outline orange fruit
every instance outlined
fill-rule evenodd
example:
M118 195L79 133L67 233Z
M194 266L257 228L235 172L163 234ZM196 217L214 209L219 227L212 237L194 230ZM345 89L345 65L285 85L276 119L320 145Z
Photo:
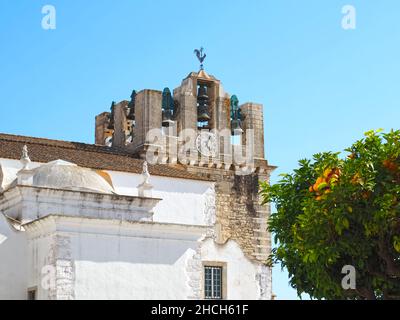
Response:
M322 177L320 177L316 180L316 184L319 184L325 181L326 180Z
M355 185L356 184L360 181L360 177L359 173L357 173L352 177L351 182L351 184Z
M325 169L325 170L323 174L324 177L327 178L331 175L332 171L332 169L329 168Z

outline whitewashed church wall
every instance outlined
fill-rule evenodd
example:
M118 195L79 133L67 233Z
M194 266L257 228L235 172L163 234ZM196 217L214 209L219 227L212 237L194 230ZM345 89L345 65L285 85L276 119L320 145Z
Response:
M206 224L206 218L204 213L206 209L207 197L210 192L214 192L213 183L201 181L155 176L151 176L150 181L154 188L152 194L153 198L154 197L163 199L157 205L154 210L154 216L153 221L158 222L187 224L200 225ZM113 181L116 192L120 194L127 195L137 196L137 187L141 182L141 175L122 172L108 171Z
M218 245L211 239L206 239L201 246L201 257L202 261L217 262L226 264L226 278L227 282L226 287L226 299L233 300L252 300L261 298L261 291L257 281L259 273L259 265L250 261L243 253L239 246L235 241L231 240L222 245Z
M222 263L226 266L226 299L232 299L245 300L262 298L260 285L258 280L260 276L260 266L252 262L245 257L236 242L230 241L223 245L216 245L212 239L206 240L200 247L200 256L196 256L199 242L167 239L143 238L131 238L118 236L106 237L100 235L83 234L78 237L71 238L72 250L76 256L75 265L75 299L192 299L203 299L203 267L207 262Z
M203 266L210 262L223 264L226 269L226 299L259 299L263 289L265 298L271 288L262 287L260 267L246 258L235 241L230 241L220 246L209 238L200 242L194 235L190 235L190 226L181 236L182 226L174 233L158 230L138 228L126 223L119 227L110 225L102 221L83 219L77 222L64 224L69 218L58 217L56 225L46 220L39 222L40 228L31 227L27 233L29 237L28 254L28 278L19 287L19 291L15 298L25 299L28 287L37 287L37 299L44 299L200 299L204 298L203 287ZM67 267L62 269L57 268L57 289L44 289L41 284L50 284L44 280L43 266L58 266L61 264ZM10 291L3 293L5 297L10 298ZM12 275L13 286L14 291L16 277Z
M190 241L168 239L144 238L126 237L118 235L111 236L86 234L71 236L71 243L73 255L75 272L75 299L186 299L189 294L189 289L184 272L187 259L193 252L196 242Z
M25 291L29 288L36 288L36 298L40 300L46 300L52 297L51 283L54 279L49 278L48 281L43 277L47 275L52 276L51 272L56 271L49 268L55 268L55 249L53 234L49 233L50 234L42 233L28 240L28 282Z
M190 279L187 274L191 271L188 265L196 255L197 242L170 239L140 238L85 233L78 235L70 235L71 252L74 263L74 299L184 299L195 297L189 284ZM259 266L249 261L241 252L240 248L233 240L221 246L217 245L210 239L201 245L201 252L200 263L209 261L226 263L227 273L227 299L260 299L260 289L257 281ZM199 288L203 288L202 269L197 269L193 278L197 283ZM204 298L202 292L197 298Z
M17 300L26 299L27 295L27 273L28 269L27 256L27 241L25 233L14 230L9 224L3 214L0 213L0 300L7 299Z

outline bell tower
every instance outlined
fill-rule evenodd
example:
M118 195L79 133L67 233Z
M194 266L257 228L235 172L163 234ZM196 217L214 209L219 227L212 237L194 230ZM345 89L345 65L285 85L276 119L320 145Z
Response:
M129 101L113 102L110 113L105 112L96 117L96 143L126 149L134 155L144 157L148 149L156 147L160 150L164 162L175 162L177 158L177 153L183 142L178 137L184 133L192 135L190 149L192 154L211 154L206 150L200 150L202 145L205 149L212 143L217 145L213 146L213 157L219 167L221 163L228 169L231 164L235 165L230 150L244 154L248 145L252 147L252 158L264 160L264 138L263 105L250 102L240 105L238 96L226 93L220 80L209 74L204 70L204 62L206 55L203 48L194 51L200 62L200 70L196 72L191 72L173 92L167 87L161 91L146 89L137 92L133 90ZM177 145L171 158L167 155L171 148L162 147L172 141ZM160 130L160 136L155 138L148 134L154 130ZM197 138L203 132L203 140ZM193 164L197 161L189 160Z
M180 86L174 90L174 99L177 103L177 113L178 131L185 129L201 130L206 129L210 130L214 129L218 130L227 127L227 119L229 116L229 96L225 93L219 80L212 76L209 76L204 70L200 70L198 73L194 72L190 73L182 82ZM221 112L223 117L224 119L221 118Z
M123 148L134 157L145 158L151 163L147 157L151 150L155 155L156 163L164 165L167 171L169 166L179 165L189 172L215 180L215 206L216 218L214 240L221 245L231 239L236 240L248 258L262 262L266 261L270 252L270 236L267 229L267 221L270 208L262 204L259 195L259 181L269 180L270 174L275 167L269 165L264 155L264 136L263 105L251 102L241 104L237 95L226 92L220 80L205 71L203 63L206 56L202 49L194 51L200 62L200 70L189 74L182 80L181 84L172 91L167 87L162 90L145 89L131 94L131 100L113 104L110 113L102 113L96 119L96 143L105 144L104 139L113 147ZM239 154L246 159L250 149L251 161L237 163L232 155ZM188 153L190 155L184 159L179 157Z

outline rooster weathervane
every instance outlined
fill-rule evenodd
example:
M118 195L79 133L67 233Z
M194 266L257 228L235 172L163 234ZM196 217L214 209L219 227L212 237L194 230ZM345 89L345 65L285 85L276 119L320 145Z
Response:
M204 48L202 47L199 49L195 49L194 52L196 55L200 63L200 69L203 70L203 61L205 60L206 56L205 52L204 54L203 52Z

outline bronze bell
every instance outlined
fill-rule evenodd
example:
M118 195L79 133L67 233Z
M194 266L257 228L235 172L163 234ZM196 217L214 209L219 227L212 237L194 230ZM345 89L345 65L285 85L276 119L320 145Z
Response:
M173 116L175 108L174 101L170 92L169 88L164 88L162 95L162 126L167 127L174 125Z
M207 112L203 112L199 114L198 115L198 121L201 122L205 122L210 120L211 119L208 113Z
M207 86L205 85L200 84L198 90L197 98L198 104L198 121L201 122L205 122L210 120L211 118L209 114L209 99L207 91Z

